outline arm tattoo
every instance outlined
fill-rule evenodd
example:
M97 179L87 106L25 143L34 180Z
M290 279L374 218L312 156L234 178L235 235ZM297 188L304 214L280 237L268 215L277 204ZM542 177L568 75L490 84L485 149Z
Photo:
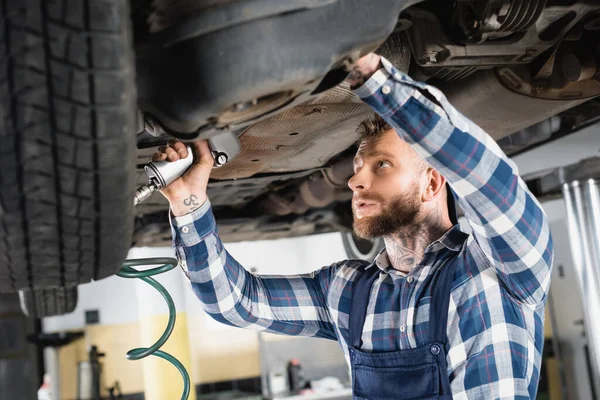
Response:
M201 205L200 204L199 205L197 200L198 200L197 196L192 194L190 197L183 200L183 204L187 207L189 207L190 211L194 211L200 208Z

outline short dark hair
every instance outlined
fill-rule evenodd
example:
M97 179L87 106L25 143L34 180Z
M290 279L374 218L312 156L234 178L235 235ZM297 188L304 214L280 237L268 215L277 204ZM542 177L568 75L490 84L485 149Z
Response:
M375 114L361 122L357 128L357 132L360 136L359 140L359 144L366 141L374 141L380 138L383 133L392 129L394 129L378 114Z
M358 143L359 146L366 142L372 142L376 141L386 132L393 129L380 115L376 113L361 122L357 128L357 132L360 137ZM413 152L416 163L416 167L419 172L425 172L430 165L415 152Z

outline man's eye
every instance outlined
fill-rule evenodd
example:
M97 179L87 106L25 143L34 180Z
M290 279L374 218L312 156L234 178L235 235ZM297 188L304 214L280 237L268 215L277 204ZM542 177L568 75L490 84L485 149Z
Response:
M391 167L391 164L386 161L381 161L378 163L378 167L380 168L384 168Z

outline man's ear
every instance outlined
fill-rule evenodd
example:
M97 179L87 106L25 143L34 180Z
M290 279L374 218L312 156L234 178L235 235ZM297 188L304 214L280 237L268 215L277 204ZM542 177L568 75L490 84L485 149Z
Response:
M429 202L434 200L445 192L443 190L446 184L446 179L441 175L439 171L431 167L429 167L426 172L427 178L427 187L423 193L422 198L423 202Z

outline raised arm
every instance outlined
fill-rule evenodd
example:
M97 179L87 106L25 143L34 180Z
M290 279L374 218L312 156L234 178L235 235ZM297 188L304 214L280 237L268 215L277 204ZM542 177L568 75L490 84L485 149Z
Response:
M289 335L297 335L337 339L334 325L331 320L326 300L330 280L336 269L335 265L307 275L285 276L256 276L246 270L226 251L218 234L216 224L206 192L206 188L213 162L206 142L199 142L195 144L197 160L183 177L174 182L162 191L171 206L171 221L174 247L181 266L190 280L194 292L200 300L205 311L216 320L234 326ZM154 155L154 160L176 160L187 155L187 150L181 142L174 141Z
M517 168L487 133L456 110L439 90L426 84L413 81L410 77L393 67L386 59L369 54L363 64L349 75L356 94L386 120L397 132L400 137L412 145L414 149L447 179L472 228L474 236L487 259L511 293L520 301L534 305L544 301L549 286L553 252L548 222L544 212L519 175Z

